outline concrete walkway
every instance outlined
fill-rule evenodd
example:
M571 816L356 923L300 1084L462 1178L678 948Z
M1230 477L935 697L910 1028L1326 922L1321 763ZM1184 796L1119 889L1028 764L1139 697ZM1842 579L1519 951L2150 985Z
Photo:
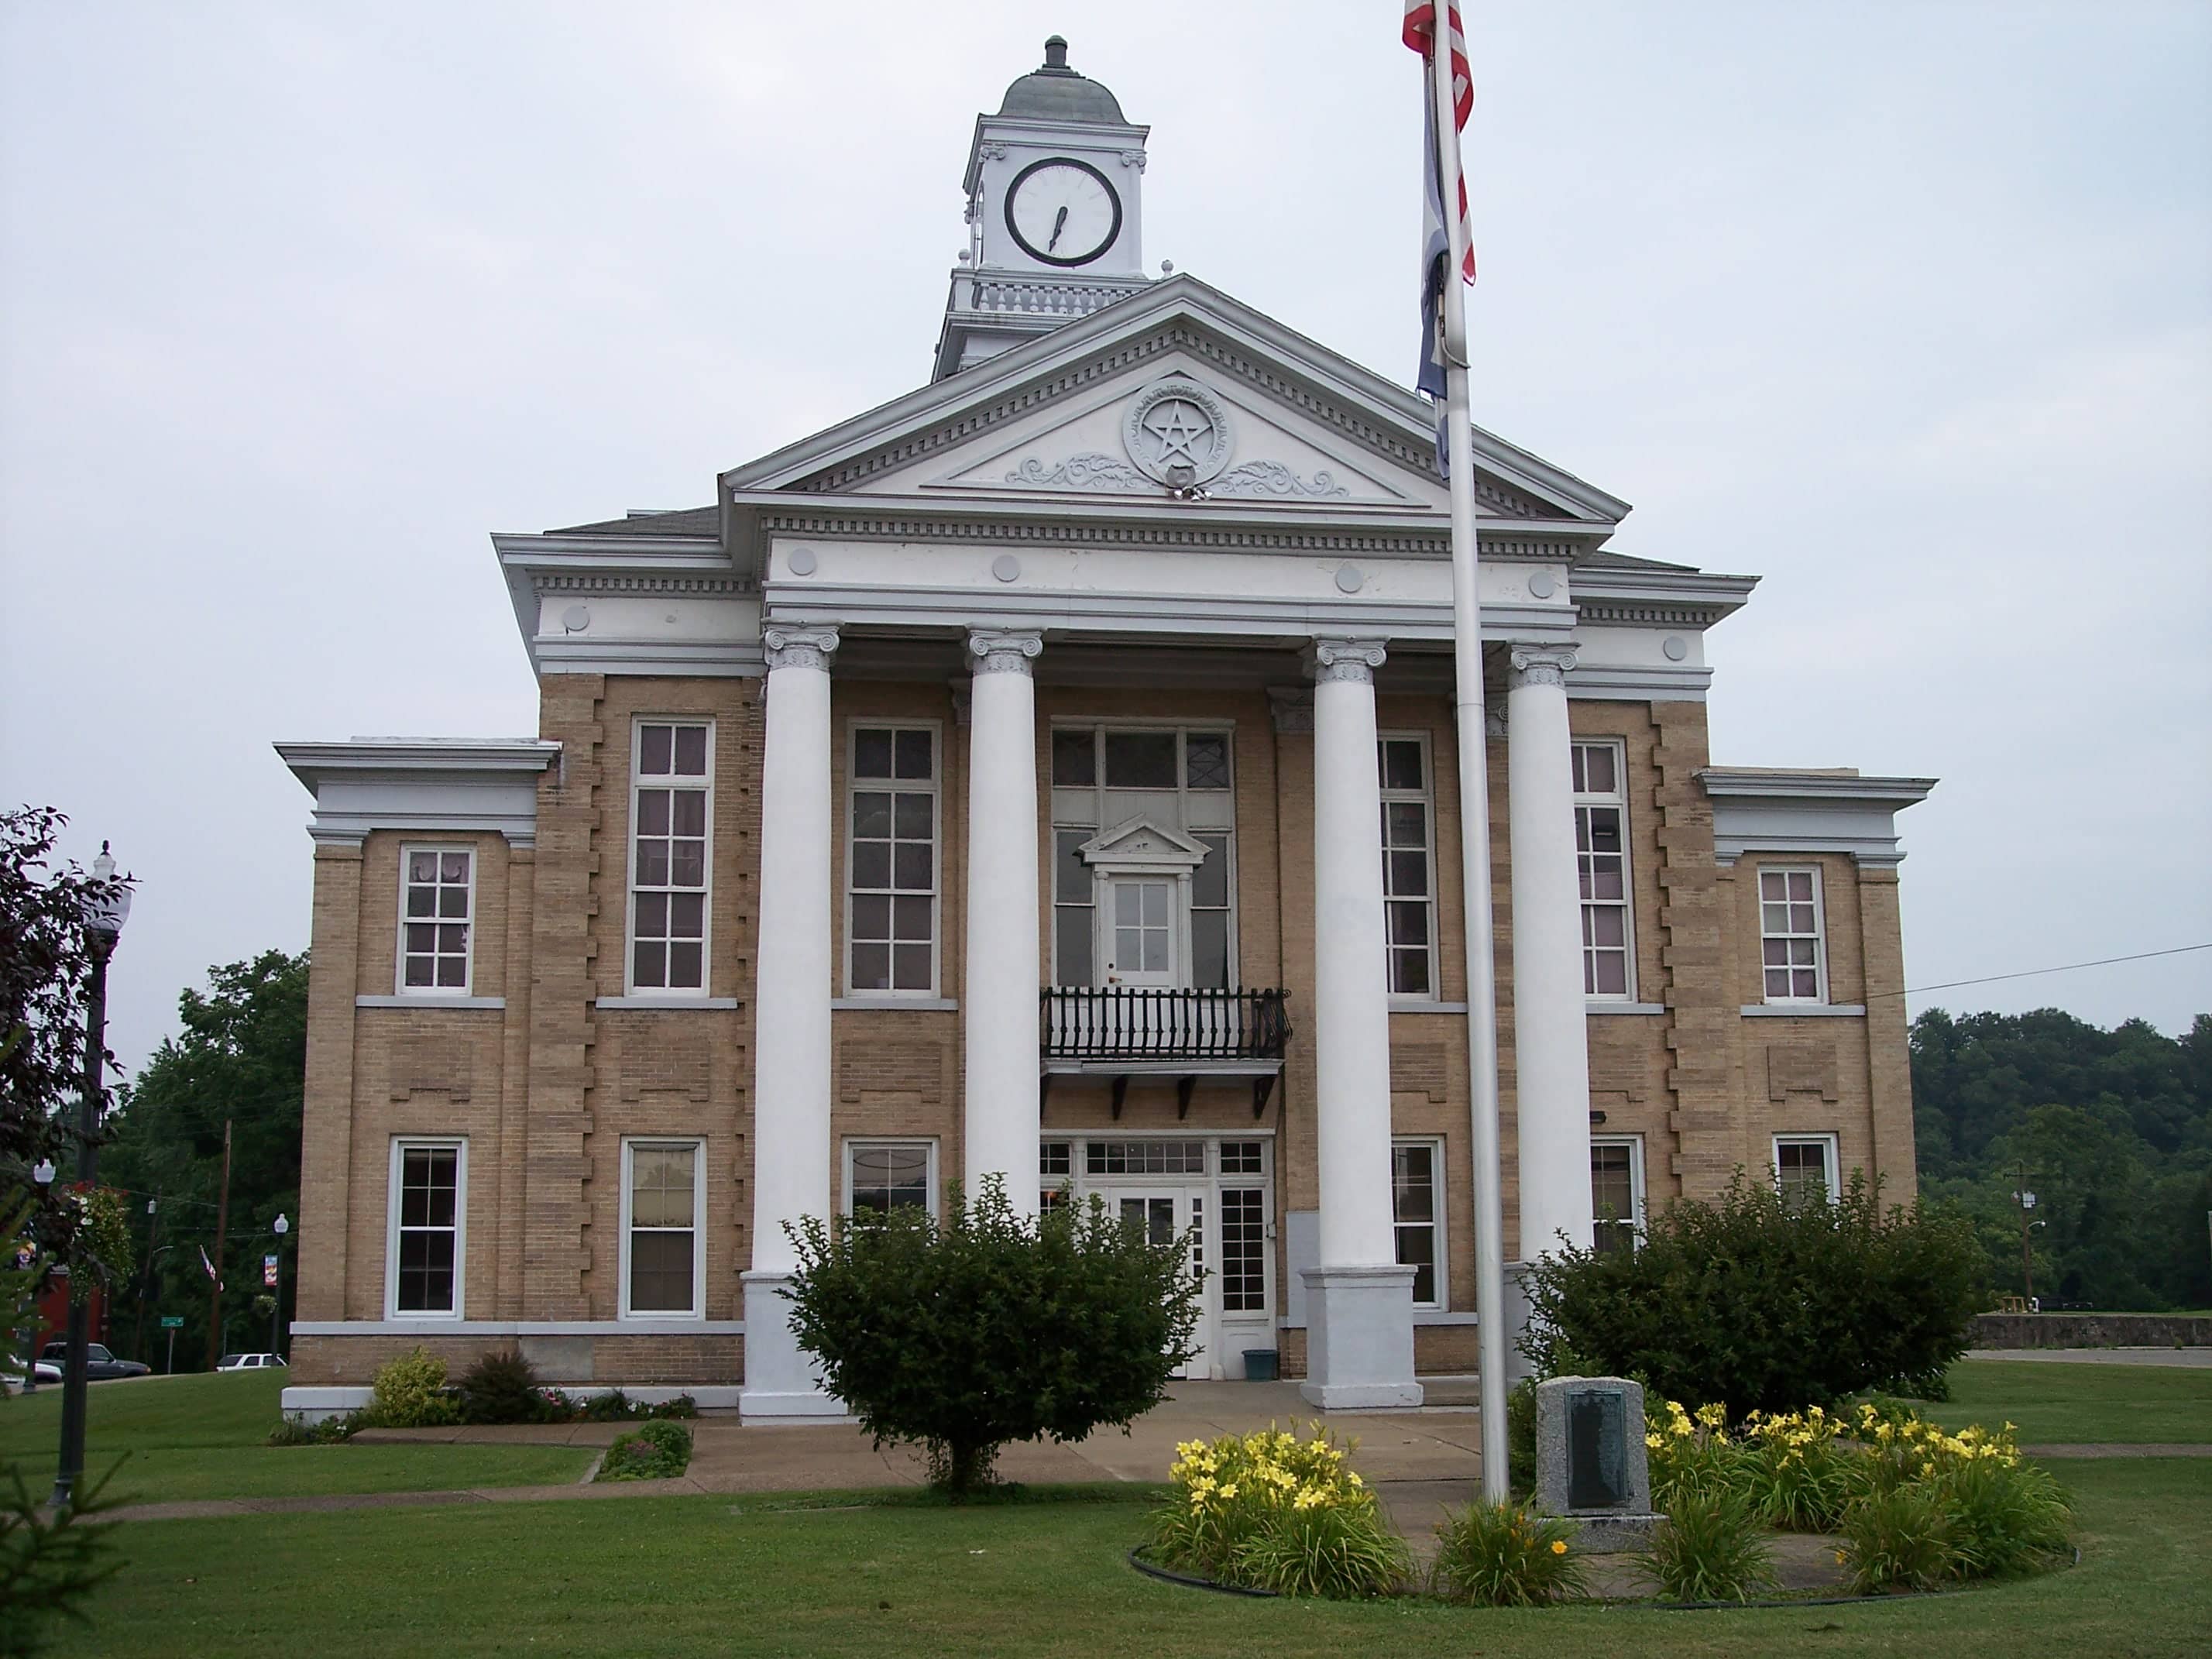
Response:
M2212 1346L2169 1347L1981 1349L1968 1351L1965 1357L1973 1360L2087 1364L2201 1369L2212 1368Z

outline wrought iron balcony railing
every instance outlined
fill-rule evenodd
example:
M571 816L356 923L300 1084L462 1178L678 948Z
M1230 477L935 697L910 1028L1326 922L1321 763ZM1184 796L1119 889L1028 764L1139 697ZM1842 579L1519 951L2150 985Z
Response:
M1237 990L1115 987L1050 987L1041 991L1041 1049L1045 1059L1149 1061L1280 1060L1291 1032L1285 1008L1287 992L1279 989Z

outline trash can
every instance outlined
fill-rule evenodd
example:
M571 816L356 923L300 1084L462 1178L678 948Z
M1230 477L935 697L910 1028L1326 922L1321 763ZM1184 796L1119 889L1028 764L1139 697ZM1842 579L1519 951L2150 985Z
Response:
M1243 1350L1245 1380L1252 1382L1273 1382L1279 1379L1279 1352L1273 1349Z

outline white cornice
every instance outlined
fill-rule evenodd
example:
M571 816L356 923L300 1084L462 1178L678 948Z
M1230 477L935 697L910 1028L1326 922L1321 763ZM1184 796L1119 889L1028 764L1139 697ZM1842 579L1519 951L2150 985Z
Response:
M1905 858L1896 830L1895 813L1925 799L1936 786L1936 779L1863 776L1854 772L1752 769L1711 768L1695 775L1713 802L1716 857L1723 866L1733 865L1746 854L1761 853L1848 855L1862 866L1893 868Z
M519 846L534 844L537 779L562 753L559 743L544 739L473 740L367 737L343 742L295 742L274 744L280 757L316 800L307 830L315 842L357 845L373 830L397 830L433 834L494 832Z

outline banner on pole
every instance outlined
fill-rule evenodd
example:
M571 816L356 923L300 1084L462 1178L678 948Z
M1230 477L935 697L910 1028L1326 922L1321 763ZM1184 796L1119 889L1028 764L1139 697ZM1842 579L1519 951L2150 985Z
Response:
M264 1282L265 1287L274 1288L278 1285L279 1279L278 1255L264 1255Z

